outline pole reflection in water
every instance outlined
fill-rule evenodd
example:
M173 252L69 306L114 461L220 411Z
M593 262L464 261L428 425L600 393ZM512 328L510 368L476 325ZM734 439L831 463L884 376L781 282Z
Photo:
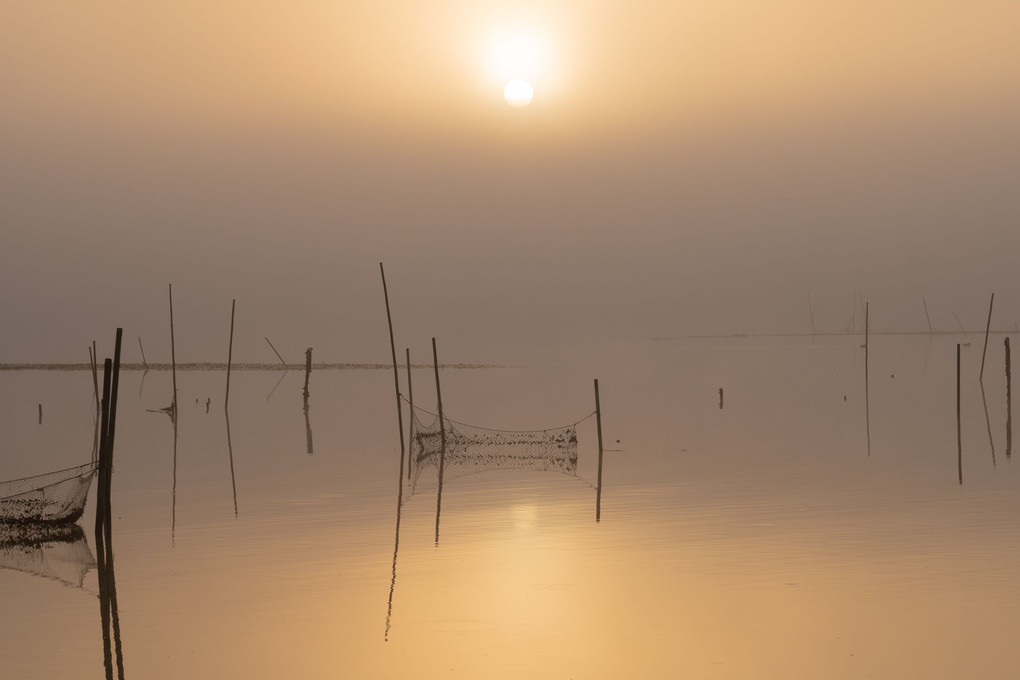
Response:
M981 392L984 412L986 420L986 426L990 445L993 468L996 467L996 456L993 437L991 427L986 395L983 382L980 382Z
M116 677L123 680L124 676L124 662L114 568L114 555L112 545L112 528L108 516L104 520L105 527L101 532L97 532L97 562L100 609L106 678L110 680ZM115 677L113 669L114 656L116 661L117 672Z
M225 419L227 443L231 477L235 517L238 517L238 507L235 472L233 455L229 415L229 411L225 407Z
M402 506L403 476L402 468L398 473L398 490L396 516L395 541L392 561L391 580L387 607L387 611L384 635L384 641L388 641L388 635L390 630L396 578L397 559L399 546L400 528Z
M865 308L865 358L864 362L865 374L865 388L866 422L867 450L869 458L871 454L870 429L870 399L869 376L869 349L870 341L869 313L870 303L866 303Z
M176 506L177 465L178 447L178 426L176 417L171 415L173 431L172 483L171 524L171 546L175 544Z
M283 381L286 376L288 371L285 369L277 381L268 393L266 397L266 402L269 402L275 392L280 385Z
M306 450L307 454L311 455L314 453L313 446L313 442L312 429L310 425L309 408L309 401L307 393L303 399L303 410L306 428Z
M1011 459L1012 428L1011 417L1011 363L1010 340L1008 336L1004 339L1005 353L1006 394L1006 455L1007 461Z

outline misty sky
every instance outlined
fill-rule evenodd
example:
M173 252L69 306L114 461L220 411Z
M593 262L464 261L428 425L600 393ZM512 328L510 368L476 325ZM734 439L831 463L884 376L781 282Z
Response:
M233 2L5 1L0 14L0 362L85 360L90 340L108 341L117 325L145 341L149 362L169 359L166 283L174 283L179 360L224 360L231 298L238 298L237 358L271 361L265 335L293 362L311 345L321 361L387 361L389 354L377 263L386 263L398 343L424 355L433 335L450 361L512 359L513 347L591 345L697 333L808 331L808 293L819 329L838 331L848 324L856 290L870 302L874 328L923 330L925 296L936 328L983 328L989 293L996 292L996 323L1006 329L1020 321L1020 42L1020 4L1012 0L718 0L711 2ZM526 108L512 109L501 99L504 80L485 64L489 35L522 27L546 36L549 54L531 75L536 99Z

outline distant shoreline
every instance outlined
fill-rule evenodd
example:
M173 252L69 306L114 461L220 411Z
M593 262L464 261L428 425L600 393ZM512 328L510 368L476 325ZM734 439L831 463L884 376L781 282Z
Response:
M91 371L91 365L87 363L0 363L0 371ZM231 365L231 371L303 371L306 364L254 363L235 363ZM312 363L311 370L385 370L393 368L392 364L366 363ZM176 364L176 370L185 371L226 371L227 363L189 362ZM138 363L122 363L120 369L127 371L169 371L174 367L167 363L142 364ZM439 368L450 369L472 369L515 368L519 367L489 364L454 363L456 364L440 364ZM431 364L412 364L411 368L417 369L434 368ZM398 364L398 368L407 368L406 364Z

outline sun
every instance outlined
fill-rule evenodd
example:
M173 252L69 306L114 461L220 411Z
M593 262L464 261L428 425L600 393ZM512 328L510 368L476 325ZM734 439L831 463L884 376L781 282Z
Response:
M490 77L503 88L504 100L511 106L517 108L525 107L531 103L535 94L534 83L544 88L550 64L550 44L546 33L534 27L520 27L506 28L490 34L487 45L487 57L486 61Z
M527 106L532 101L534 94L533 88L527 80L519 78L511 81L504 87L504 98L509 105L516 108L521 108Z

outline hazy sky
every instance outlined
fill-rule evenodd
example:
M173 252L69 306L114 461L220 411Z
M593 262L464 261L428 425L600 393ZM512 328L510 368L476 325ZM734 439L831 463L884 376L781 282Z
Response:
M433 335L451 360L499 359L517 345L586 344L693 333L809 330L808 293L820 328L839 330L849 322L855 290L871 302L874 327L926 329L921 297L926 297L936 328L982 327L992 291L1001 328L1020 322L1020 124L1020 4L1012 0L721 0L689 2L340 2L180 1L163 3L5 0L0 15L0 362L83 360L88 341L110 337L116 324L145 340L150 361L169 358L165 285L174 282L180 359L222 360L232 297L238 300L238 354L242 360L270 360L263 335L296 362L310 344L321 361L384 361L389 357L377 263L386 262L398 342L424 354ZM536 89L532 105L514 110L501 97L510 70L493 68L492 44L505 36L529 35L538 55L517 67Z

